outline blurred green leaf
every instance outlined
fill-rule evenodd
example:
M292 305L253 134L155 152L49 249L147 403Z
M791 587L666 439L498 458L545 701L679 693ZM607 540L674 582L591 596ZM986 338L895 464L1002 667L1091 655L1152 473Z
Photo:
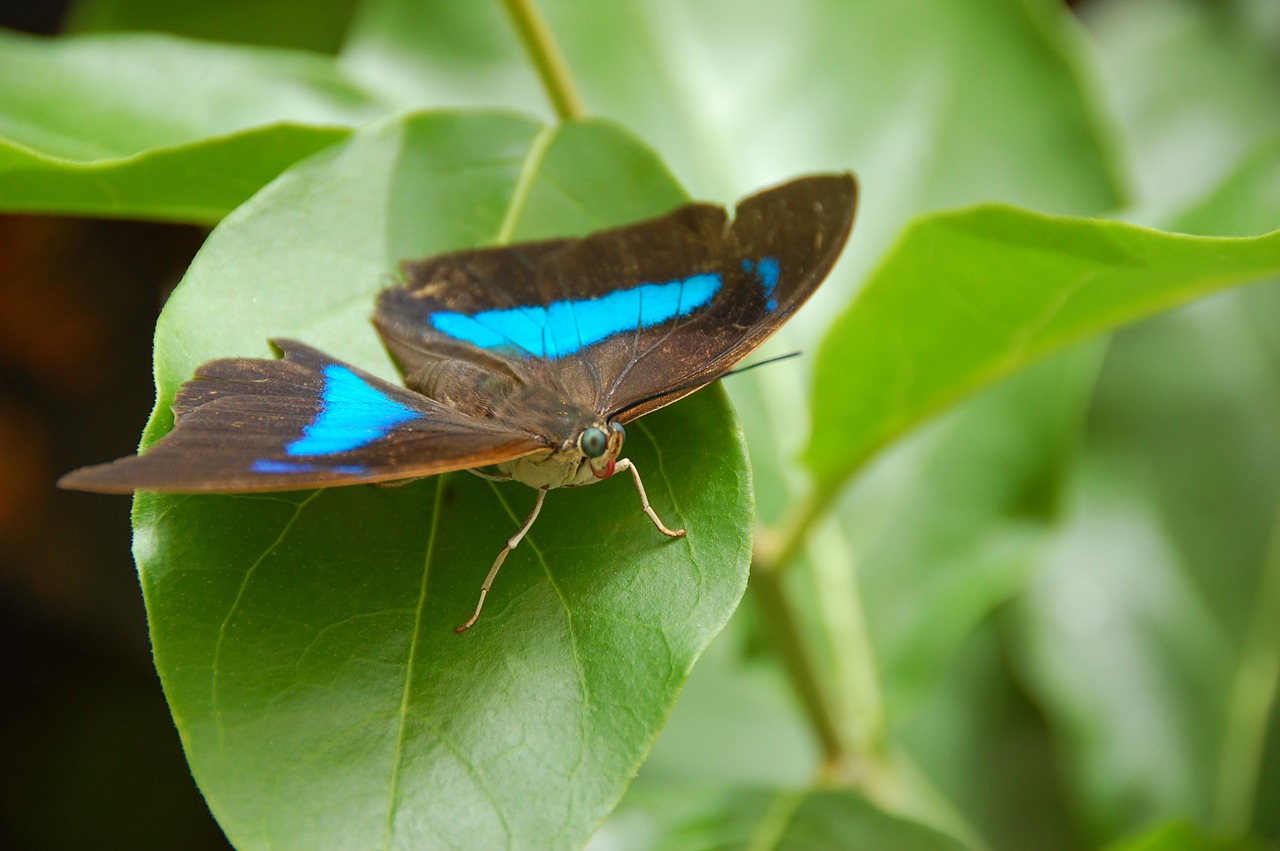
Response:
M1045 701L1047 714L1066 742L1071 779L1083 797L1083 821L1096 840L1137 828L1150 820L1178 814L1208 823L1216 770L1215 751L1233 663L1230 641L1204 602L1183 578L1185 567L1162 537L1159 518L1133 494L1125 494L1118 472L1107 473L1108 462L1097 459L1072 495L1075 505L1020 613L1016 651L1033 691Z
M1280 391L1272 363L1280 337L1275 328L1252 327L1247 317L1273 315L1280 291L1270 285L1223 296L1118 336L1103 375L1086 452L1076 474L1068 523L1047 560L1041 581L1020 611L1016 653L1051 719L1070 742L1071 775L1094 829L1102 836L1141 825L1143 817L1186 817L1221 830L1240 833L1275 809L1275 789L1264 798L1258 786L1268 771L1263 761L1280 669L1280 639L1274 615L1280 603L1280 559L1275 555L1276 512L1280 505L1280 447L1274 438Z
M1082 459L1076 464L1064 527L1044 559L1042 580L1019 608L1012 652L1058 733L1068 742L1068 777L1083 805L1083 819L1099 838L1135 828L1150 818L1190 818L1228 834L1274 829L1280 789L1267 781L1276 764L1266 745L1273 740L1280 657L1273 611L1280 605L1280 560L1275 556L1276 518L1280 503L1280 447L1274 438L1280 395L1274 364L1280 355L1280 288L1270 284L1223 294L1118 334L1103 371ZM1277 213L1260 196L1275 162L1274 143L1264 143L1200 203L1179 215L1174 225L1209 234L1257 231L1277 223Z
M852 851L871 848L896 849L900 851L961 851L965 846L955 839L914 822L889 815L858 794L846 791L832 790L809 793L798 801L783 830L779 832L775 847L782 851L819 851L823 849L848 849Z
M746 786L801 786L810 780L820 755L811 734L793 710L793 700L782 672L767 660L743 658L744 616L753 614L748 603L699 660L695 674L681 693L679 703L637 779L637 785L684 787L696 785L709 789Z
M965 392L1026 367L1048 351L1084 337L1085 326L1101 330L1191 295L1280 270L1280 235L1237 241L1195 239L1101 221L1055 220L1006 209L983 208L926 218L907 234L825 342L815 371L814 433L806 459L822 490L832 492L877 449L901 433L930 407L951 405ZM1019 594L1039 563L1041 536L1055 516L1056 498L1096 367L1096 350L1073 368L1068 362L1021 377L885 459L842 505L849 556L858 566L859 598L873 644L889 721L895 720L934 684L961 638L991 610ZM851 702L863 724L876 723L865 699ZM840 557L817 544L810 547L810 557L824 563Z
M209 44L156 35L105 35L40 39L0 31L0 178L3 182L0 205L4 210L72 213L215 222L292 163L348 135L350 128L385 112L386 108L338 71L330 59L303 53Z
M642 129L697 194L729 199L802 170L858 167L864 174L872 229L886 239L906 215L932 206L990 200L1037 204L1062 212L1092 212L1116 206L1120 192L1105 125L1086 73L1086 54L1070 16L1051 0L1006 0L961 4L930 0L886 4L868 0L805 0L783 4L760 0L709 0L595 4L588 10L570 0L545 0L543 8L593 111ZM434 103L482 103L545 112L548 108L509 24L492 4L457 4L441 0L377 0L363 5L343 56L360 66L388 71L386 85L415 90Z
M428 104L434 107L481 107L514 109L550 120L554 117L550 103L501 3L458 3L447 0L367 0L359 6L341 55L343 65L383 95L404 106ZM609 7L597 4L588 11L593 16L607 13ZM582 68L574 68L581 78Z
M843 790L774 791L738 789L714 801L703 793L705 813L656 838L651 846L676 851L706 851L748 848L787 851L861 851L865 849L892 849L896 851L960 851L966 847L958 841L917 823L885 813L861 795Z
M66 30L73 32L92 32L138 30L156 31L188 37L268 46L333 52L341 44L357 3L352 0L188 0L177 4L166 0L76 0L68 12Z
M584 842L616 802L647 753L694 661L725 623L743 591L750 553L751 487L740 434L722 392L715 388L635 423L628 445L659 513L690 531L686 540L667 541L641 515L629 481L552 494L536 527L505 564L479 625L461 638L451 629L467 616L492 558L532 505L533 491L452 474L393 489L357 487L267 496L188 497L140 495L135 508L135 541L160 673L195 776L223 827L239 847L574 847ZM266 335L293 335L385 375L391 370L365 317L395 260L498 239L510 216L518 239L531 227L571 232L615 223L642 208L655 215L683 198L653 155L607 123L570 124L554 132L509 115L426 114L378 124L286 173L217 228L167 307L157 333L158 412L148 439L164 430L168 398L195 364L213 355L266 354Z
M1238 164L1210 194L1200 199L1190 208L1173 217L1169 228L1183 232L1211 236L1237 236L1261 234L1276 229L1280 224L1280 210L1275 200L1280 196L1280 132L1266 138Z
M949 803L969 824L968 835L977 835L991 849L1050 851L1074 851L1091 846L1083 841L1071 801L1064 794L1064 780L1056 769L1062 745L1048 736L1046 725L1037 707L1020 687L1003 645L1000 615L982 621L953 648L953 657L933 689L904 716L895 719L893 738L906 754L915 775L933 786L934 795Z
M1280 233L1245 239L1198 238L1160 232L1111 221L1050 217L1005 207L988 206L923 217L910 227L847 313L840 317L822 346L815 372L815 387L829 389L814 394L814 428L804 460L823 489L834 489L888 442L928 415L1066 345L1217 290L1280 273Z
M1104 347L1087 345L1041 363L967 404L917 438L900 447L852 490L841 511L857 562L861 595L882 678L889 722L899 720L936 683L962 639L993 610L1020 594L1033 576L1045 536L1057 519L1056 496L1071 462Z
M1224 840L1208 836L1186 822L1176 822L1155 827L1139 836L1124 840L1107 846L1106 851L1266 851L1273 847L1251 839Z
M1081 4L1083 20L1094 40L1102 78L1106 79L1126 150L1126 167L1139 202L1151 208L1157 221L1162 213L1214 189L1250 149L1280 128L1280 77L1275 72L1275 57L1280 45L1280 29L1272 0L1235 0L1207 3L1196 0L1113 0Z

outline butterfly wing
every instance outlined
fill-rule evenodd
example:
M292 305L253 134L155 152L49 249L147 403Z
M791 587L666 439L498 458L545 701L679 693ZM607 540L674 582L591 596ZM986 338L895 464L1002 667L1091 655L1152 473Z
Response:
M738 205L731 223L723 222L712 251L698 259L706 265L681 280L678 307L671 318L657 322L667 309L652 310L642 290L635 311L641 320L636 331L607 341L596 357L605 364L596 394L598 409L625 423L682 398L722 376L763 343L812 295L837 260L850 232L856 208L857 186L852 174L803 178L745 199ZM637 244L624 230L598 242L588 239L554 258L571 269L589 267L600 252L618 251L640 256L661 250L663 234L641 234ZM677 256L697 256L698 248L686 238L669 242Z
M474 418L384 381L295 341L272 341L285 357L277 360L229 359L206 362L182 388L174 402L175 428L144 454L74 471L59 481L62 486L89 491L248 492L287 490L412 478L506 461L547 447L545 441L497 422Z
M731 224L724 208L703 204L686 205L661 218L576 239L460 252L405 265L407 283L382 293L374 321L390 350L406 370L406 383L415 387L414 368L443 359L461 359L510 376L519 383L551 387L564 399L624 423L670 403L717 379L769 337L816 289L837 259L852 226L857 194L855 178L846 174L800 179L741 201Z
M424 374L431 373L443 362L465 362L492 373L509 376L521 384L541 383L556 386L556 373L522 350L509 351L477 344L436 328L432 320L453 314L470 316L495 311L519 311L527 307L536 309L546 298L540 289L538 270L546 259L573 241L562 239L491 248L462 250L402 264L408 283L381 292L373 321L389 352L399 364L409 386L414 387Z

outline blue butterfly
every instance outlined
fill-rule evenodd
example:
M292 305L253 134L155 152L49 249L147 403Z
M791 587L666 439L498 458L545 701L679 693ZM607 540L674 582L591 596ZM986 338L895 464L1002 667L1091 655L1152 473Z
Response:
M202 364L174 400L175 428L144 454L74 471L58 482L63 487L102 492L245 493L399 481L464 469L491 479L519 481L539 491L533 510L500 552L483 584L477 607L458 632L473 626L503 560L531 529L551 488L584 486L622 472L631 473L645 514L664 536L685 535L666 526L651 507L635 464L621 455L627 423L711 384L759 346L813 293L835 263L852 228L858 188L852 174L805 177L744 199L731 218L721 206L691 203L657 219L576 238L460 251L404 264L404 282L381 293L372 321L403 376L405 387L396 386L295 340L272 340L282 359L221 359Z

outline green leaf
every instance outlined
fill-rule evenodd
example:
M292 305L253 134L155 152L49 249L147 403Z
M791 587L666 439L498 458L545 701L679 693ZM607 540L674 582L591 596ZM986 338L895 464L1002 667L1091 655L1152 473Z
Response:
M708 789L735 788L745 786L801 786L809 781L820 758L816 741L794 710L794 697L790 694L782 671L766 659L744 659L742 647L754 608L746 605L699 661L696 672L682 692L677 706L628 797L637 789L642 797L646 791L673 785L682 788L692 784Z
M1014 650L1033 692L1042 700L1054 729L1070 744L1066 767L1070 781L1079 791L1082 820L1096 840L1134 829L1153 818L1182 816L1209 823L1220 716L1230 690L1231 643L1194 587L1183 579L1185 567L1162 537L1159 522L1103 458L1094 458L1077 475L1080 481L1070 494L1073 507L1043 564L1039 580L1018 607Z
M722 392L714 388L633 424L628 445L658 513L690 534L670 542L648 524L629 480L552 493L530 536L508 558L477 626L460 638L452 632L473 607L484 572L532 505L533 491L455 473L393 489L364 486L283 495L200 497L140 495L135 506L135 540L158 667L195 776L220 823L238 847L574 847L582 844L617 801L648 751L694 661L727 620L743 592L750 554L751 486L740 433ZM158 408L147 439L167 427L167 399L198 362L217 355L266 355L267 335L295 336L386 376L392 371L367 321L375 295L399 259L546 230L570 233L668 209L683 197L651 153L608 124L589 122L548 130L521 118L490 114L425 114L378 124L289 171L224 222L211 237L167 307L157 332Z
M147 30L196 38L331 52L341 44L357 0L187 0L179 4L164 0L77 0L68 12L65 28L71 32Z
M1280 391L1273 367L1280 337L1274 318L1280 289L1273 284L1225 295L1118 335L1100 384L1085 452L1075 473L1067 522L1044 561L1041 580L1020 608L1014 652L1057 731L1074 743L1068 765L1083 811L1100 830L1134 829L1143 815L1190 816L1227 832L1243 832L1276 805L1266 755L1280 674L1280 635L1274 613L1280 604L1277 510L1280 505L1280 451L1274 438Z
M1109 221L1050 217L998 205L921 217L909 229L823 343L815 373L814 429L803 459L823 489L835 489L874 454L925 417L1067 345L1218 290L1280 273L1280 233L1241 239L1190 237Z
M1280 224L1280 213L1275 202L1280 195L1280 132L1265 139L1239 163L1237 167L1208 195L1173 218L1170 228L1182 232L1213 236L1237 236L1261 234L1276 229Z
M859 480L844 502L841 513L858 567L861 594L882 680L889 723L900 721L938 681L963 638L995 609L1019 595L1034 575L1045 536L1056 519L1058 490L1071 463L1104 348L1088 345L1051 358L960 407L914 439L897 446L884 463Z
M348 135L349 128L385 112L387 108L343 76L327 58L304 53L208 44L155 35L108 35L40 39L0 31L0 152L1 208L8 210L161 218L214 223L289 165Z
M866 849L892 849L896 851L961 851L966 847L956 840L918 823L888 814L857 793L834 789L799 791L734 791L716 805L708 806L708 812L661 839L659 847L666 849L769 849L775 851L862 851Z
M554 117L546 95L502 3L406 2L399 0L377 0L360 3L341 55L343 64L384 95L405 106L427 102L437 107L494 107L514 109L550 120ZM592 17L608 10L607 6L591 8Z
M1252 147L1277 131L1280 114L1280 80L1274 72L1276 51L1274 5L1270 0L1237 0L1208 4L1157 0L1090 3L1080 8L1101 69L1107 79L1116 120L1130 153L1126 161L1137 198L1163 212L1212 190Z
M882 3L875 0L803 0L781 4L767 0L596 4L587 15L575 0L546 0L540 3L593 112L644 130L698 195L734 197L807 169L856 167L864 175L872 245L892 234L906 214L938 205L994 200L1041 205L1063 212L1091 212L1116 206L1121 194L1103 119L1085 69L1087 55L1067 11L1051 0L1002 0L960 4L939 0ZM494 4L421 3L416 0L375 0L362 6L343 56L371 75L382 71L387 88L414 89L438 103L479 103L547 112L548 107L512 29Z
M907 776L925 783L935 798L945 801L966 827L954 831L960 837L982 837L970 846L1000 849L1066 849L1095 847L1084 840L1071 800L1064 794L1059 762L1067 746L1047 736L1040 710L1025 696L1008 664L1008 649L1002 645L1001 616L985 619L952 648L953 657L925 699L894 725L894 740L907 756L899 759L915 769Z
M1227 245L1246 246L1235 280L1265 275L1247 251L1280 267L1280 241L1275 237L1237 244L1169 235L1106 223L1048 219L1008 210L982 209L930 217L910 230L824 344L816 370L814 431L807 460L824 492L833 493L876 452L929 414L1083 336L1091 318L1098 330L1114 325L1135 308L1153 310L1168 296L1160 288L1201 285L1208 289L1230 283ZM840 549L823 536L809 546L811 557L824 563L850 559L858 567L859 592L891 723L897 723L936 682L962 637L995 607L1019 595L1039 564L1044 532L1055 515L1061 485L1096 369L1097 350L1044 365L985 396L890 453L839 503L847 538ZM863 697L850 706L868 706L855 723L876 723L876 706ZM1197 248L1199 256L1156 247L1161 242ZM1053 288L1067 289L1092 277L1092 281L1060 301ZM848 661L837 657L831 664L842 670ZM1066 250L1075 234L1074 256Z
M1081 458L1072 474L1064 526L1042 563L1042 579L1015 612L1008 647L1052 730L1080 820L1100 839L1164 818L1190 819L1228 838L1251 830L1275 837L1280 788L1276 783L1276 684L1280 679L1280 649L1274 614L1280 603L1280 566L1275 549L1280 461L1274 435L1280 395L1273 366L1280 351L1280 291L1272 284L1227 293L1116 334L1102 375ZM1280 90L1267 68L1274 62L1274 26L1258 26L1275 6L1247 0L1210 7L1141 1L1098 5L1087 18L1113 68L1122 117L1138 149L1134 158L1144 195L1158 203L1153 217L1185 232L1215 235L1257 234L1276 227L1276 119ZM1213 189L1190 209L1169 216L1168 203L1210 185ZM1173 830L1151 841L1155 847L1204 847Z
M1188 823L1178 821L1157 826L1137 836L1107 846L1106 851L1264 851L1274 847L1249 838L1223 839L1209 836Z

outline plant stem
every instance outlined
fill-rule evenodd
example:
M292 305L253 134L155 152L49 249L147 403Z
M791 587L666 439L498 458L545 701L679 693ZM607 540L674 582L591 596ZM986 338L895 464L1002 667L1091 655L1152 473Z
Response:
M1242 834L1247 831L1253 818L1263 750L1270 716L1280 688L1280 620L1275 613L1280 607L1280 517L1272 530L1272 539L1247 624L1244 643L1230 692L1224 729L1225 734L1219 766L1214 813L1214 827L1223 833Z
M805 643L795 611L784 586L782 576L775 564L758 558L753 564L750 587L759 605L762 617L769 630L786 672L816 735L823 753L824 773L830 773L834 767L846 762L848 754L828 696L824 691L814 660Z
M884 752L882 705L874 655L865 632L866 625L854 576L854 589L840 585L835 600L819 601L811 617L834 645L835 658L826 663L812 645L815 636L803 629L808 616L798 614L783 576L808 547L817 522L827 516L840 489L836 486L819 486L774 536L767 530L758 531L750 587L760 605L764 620L783 667L822 750L823 760L817 781L820 785L835 785L856 788L888 810L899 810L903 804L899 777ZM838 547L833 554L829 541L820 549L852 570L851 554ZM830 591L831 577L820 573L814 577L823 588Z
M508 13L537 70L558 117L562 121L585 118L586 110L574 78L554 36L534 0L502 0Z
M839 490L837 486L818 485L791 515L777 535L778 543L767 555L767 562L769 567L780 572L786 570L789 565L795 561L814 524L826 515Z

